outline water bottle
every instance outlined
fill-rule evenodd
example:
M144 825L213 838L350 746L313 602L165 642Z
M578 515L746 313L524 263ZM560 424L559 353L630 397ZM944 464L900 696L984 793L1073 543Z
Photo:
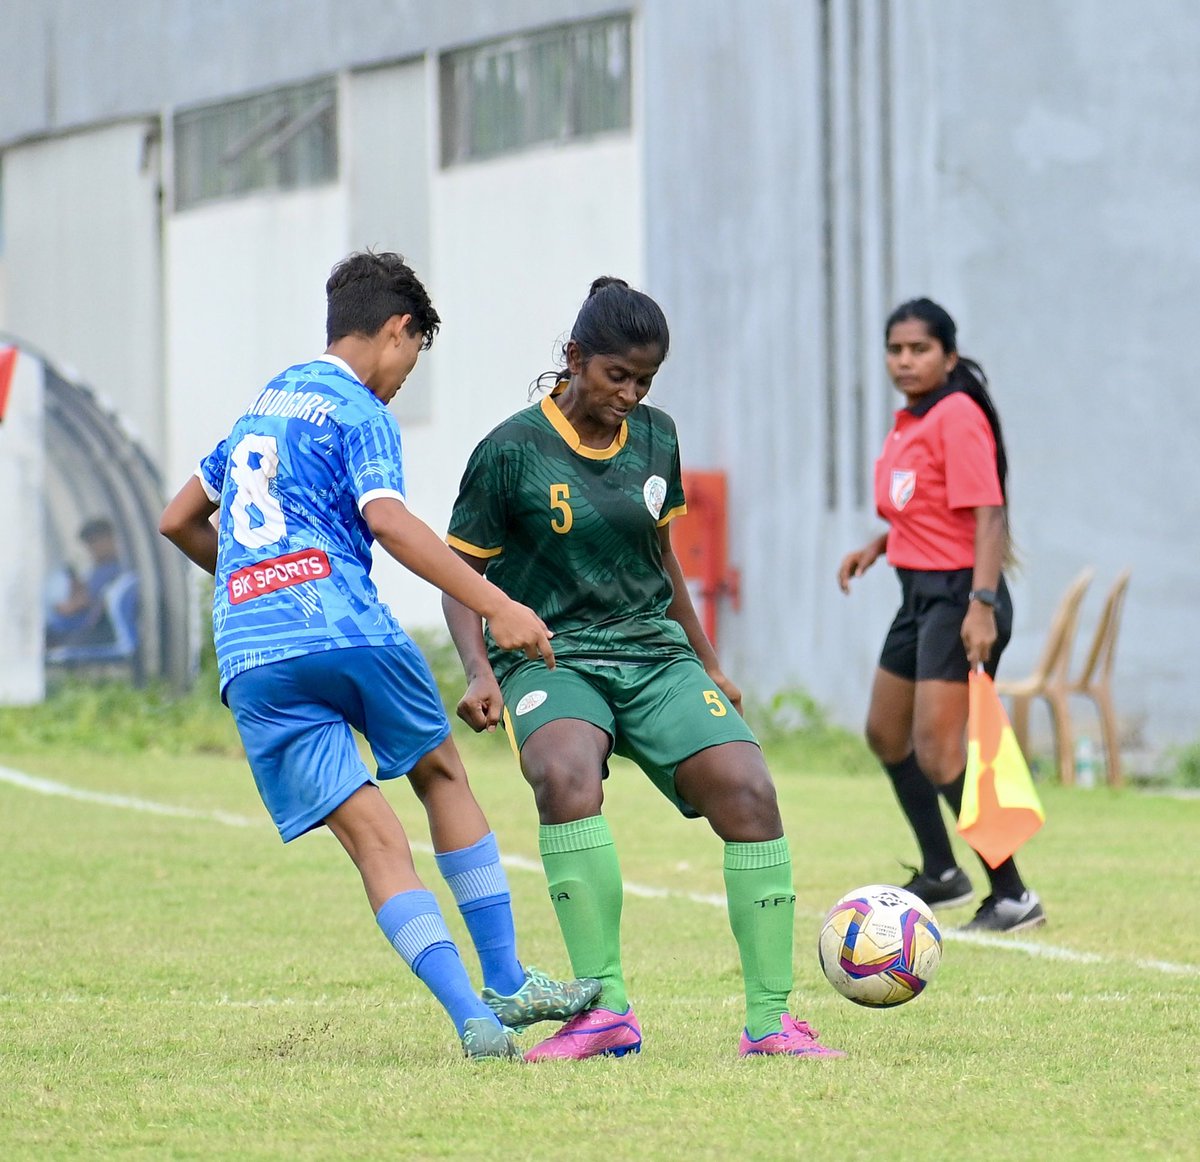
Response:
M1095 750L1091 740L1087 735L1079 737L1075 757L1075 768L1076 786L1085 789L1093 789L1096 784L1097 767Z

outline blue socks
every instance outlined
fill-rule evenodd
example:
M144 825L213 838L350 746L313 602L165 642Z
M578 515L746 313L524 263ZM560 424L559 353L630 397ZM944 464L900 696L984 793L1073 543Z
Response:
M494 834L490 832L470 847L435 855L438 868L452 891L479 957L485 986L502 995L511 995L519 990L525 982L525 973L516 956L516 944L510 893L505 873L499 861L498 848Z
M377 923L390 943L447 1011L461 1037L468 1019L479 1017L495 1018L475 992L432 893L426 890L414 890L396 894L383 904L376 916Z
M526 981L525 972L517 958L511 897L494 835L490 833L468 848L435 855L438 867L450 887L479 956L485 986L504 996L516 993ZM385 902L376 916L377 923L390 943L449 1013L461 1037L468 1018L495 1017L475 992L433 894L425 889L398 893Z

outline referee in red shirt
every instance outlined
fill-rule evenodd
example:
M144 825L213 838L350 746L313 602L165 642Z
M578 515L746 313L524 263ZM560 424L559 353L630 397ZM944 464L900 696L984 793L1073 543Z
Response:
M967 676L979 662L992 676L1011 634L1013 605L1001 570L1009 548L1005 485L1007 466L1000 422L980 366L958 354L955 322L941 306L925 298L902 303L889 317L885 332L888 375L907 402L898 412L875 468L875 507L890 529L842 560L837 579L843 592L884 553L900 579L902 602L884 643L873 687L866 730L867 741L884 766L919 845L923 864L906 886L934 908L965 904L974 895L971 881L955 860L939 801L939 790L957 816L961 808L966 760ZM985 866L991 889L966 929L1012 932L1044 924L1044 911L1036 893L1026 887L1012 858L993 869Z

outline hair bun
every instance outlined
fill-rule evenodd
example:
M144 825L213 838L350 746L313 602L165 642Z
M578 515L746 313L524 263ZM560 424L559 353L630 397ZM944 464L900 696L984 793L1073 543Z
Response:
M629 289L629 283L623 279L612 276L600 276L593 281L590 287L588 297L594 295L599 291L611 285L615 285Z

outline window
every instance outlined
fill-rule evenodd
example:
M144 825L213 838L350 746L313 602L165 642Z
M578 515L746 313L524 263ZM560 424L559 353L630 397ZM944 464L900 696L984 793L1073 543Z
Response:
M184 209L214 199L238 196L260 189L294 189L337 180L337 95L334 77L247 98L177 113L174 120L175 152L176 209Z
M487 158L540 143L568 141L610 131L627 130L631 124L630 17L620 16L514 37L444 54L440 66L442 165L447 166Z

